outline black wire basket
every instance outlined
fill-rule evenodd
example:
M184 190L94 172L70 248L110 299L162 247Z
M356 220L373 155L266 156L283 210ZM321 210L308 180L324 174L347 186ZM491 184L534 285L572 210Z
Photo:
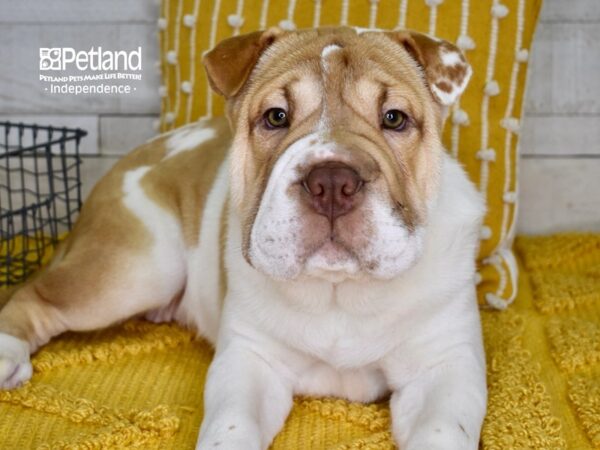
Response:
M0 122L0 288L20 283L43 264L62 235L71 228L81 205L81 188L79 147L80 141L87 133L83 130L5 122Z

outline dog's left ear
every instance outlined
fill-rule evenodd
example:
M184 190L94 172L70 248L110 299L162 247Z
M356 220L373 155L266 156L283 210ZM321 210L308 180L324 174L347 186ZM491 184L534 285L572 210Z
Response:
M270 46L281 32L279 28L272 28L265 31L260 31L225 39L218 44L202 58L210 85L214 91L227 99L236 95L244 85L260 56L266 48Z
M390 32L390 36L401 44L422 68L429 88L437 102L444 106L448 106L454 103L458 97L462 94L466 87L472 74L472 70L462 52L454 45L447 41L433 38L424 34L406 30Z

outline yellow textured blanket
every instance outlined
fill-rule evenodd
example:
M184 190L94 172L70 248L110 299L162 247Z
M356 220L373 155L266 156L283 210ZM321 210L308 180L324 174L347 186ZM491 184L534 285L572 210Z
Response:
M483 449L600 449L600 235L563 235L550 237L518 239L517 246L522 265L519 299L506 312L486 311L482 314L488 361L489 409L482 435ZM33 358L34 374L32 381L17 391L0 392L0 449L66 448L71 449L130 448L193 449L202 415L202 387L212 351L206 343L195 341L190 333L174 325L156 325L141 321L131 321L117 328L89 334L68 334L47 345ZM290 418L272 446L277 449L393 449L389 431L389 411L386 404L361 405L333 399L312 399L298 398Z

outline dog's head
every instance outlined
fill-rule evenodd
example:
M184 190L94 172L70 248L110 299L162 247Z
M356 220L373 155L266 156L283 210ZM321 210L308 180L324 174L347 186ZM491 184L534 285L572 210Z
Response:
M447 108L463 92L472 71L460 51L450 43L409 31L380 32L355 30L343 27L288 32L272 29L225 40L205 56L204 61L211 87L226 98L228 115L234 134L231 158L231 192L233 204L241 218L244 256L255 268L281 280L315 275L335 282L350 278L390 279L412 266L421 254L429 207L435 199L439 181L442 149L441 130Z

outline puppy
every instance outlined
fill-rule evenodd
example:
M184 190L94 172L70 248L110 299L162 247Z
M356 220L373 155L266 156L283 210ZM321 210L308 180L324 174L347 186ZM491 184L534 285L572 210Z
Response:
M401 450L476 449L486 408L485 362L474 285L474 262L484 204L459 164L445 153L440 140L446 111L466 87L472 69L453 44L410 31L380 32L342 28L290 31L271 29L225 40L205 56L204 63L212 88L227 99L227 119L206 119L152 140L123 158L94 188L68 238L42 273L15 293L0 314L0 385L7 390L31 378L30 354L53 337L67 330L94 330L140 315L156 321L177 321L213 343L216 351L205 386L205 414L196 448L266 449L285 422L295 394L339 397L367 403L391 394L393 436Z

